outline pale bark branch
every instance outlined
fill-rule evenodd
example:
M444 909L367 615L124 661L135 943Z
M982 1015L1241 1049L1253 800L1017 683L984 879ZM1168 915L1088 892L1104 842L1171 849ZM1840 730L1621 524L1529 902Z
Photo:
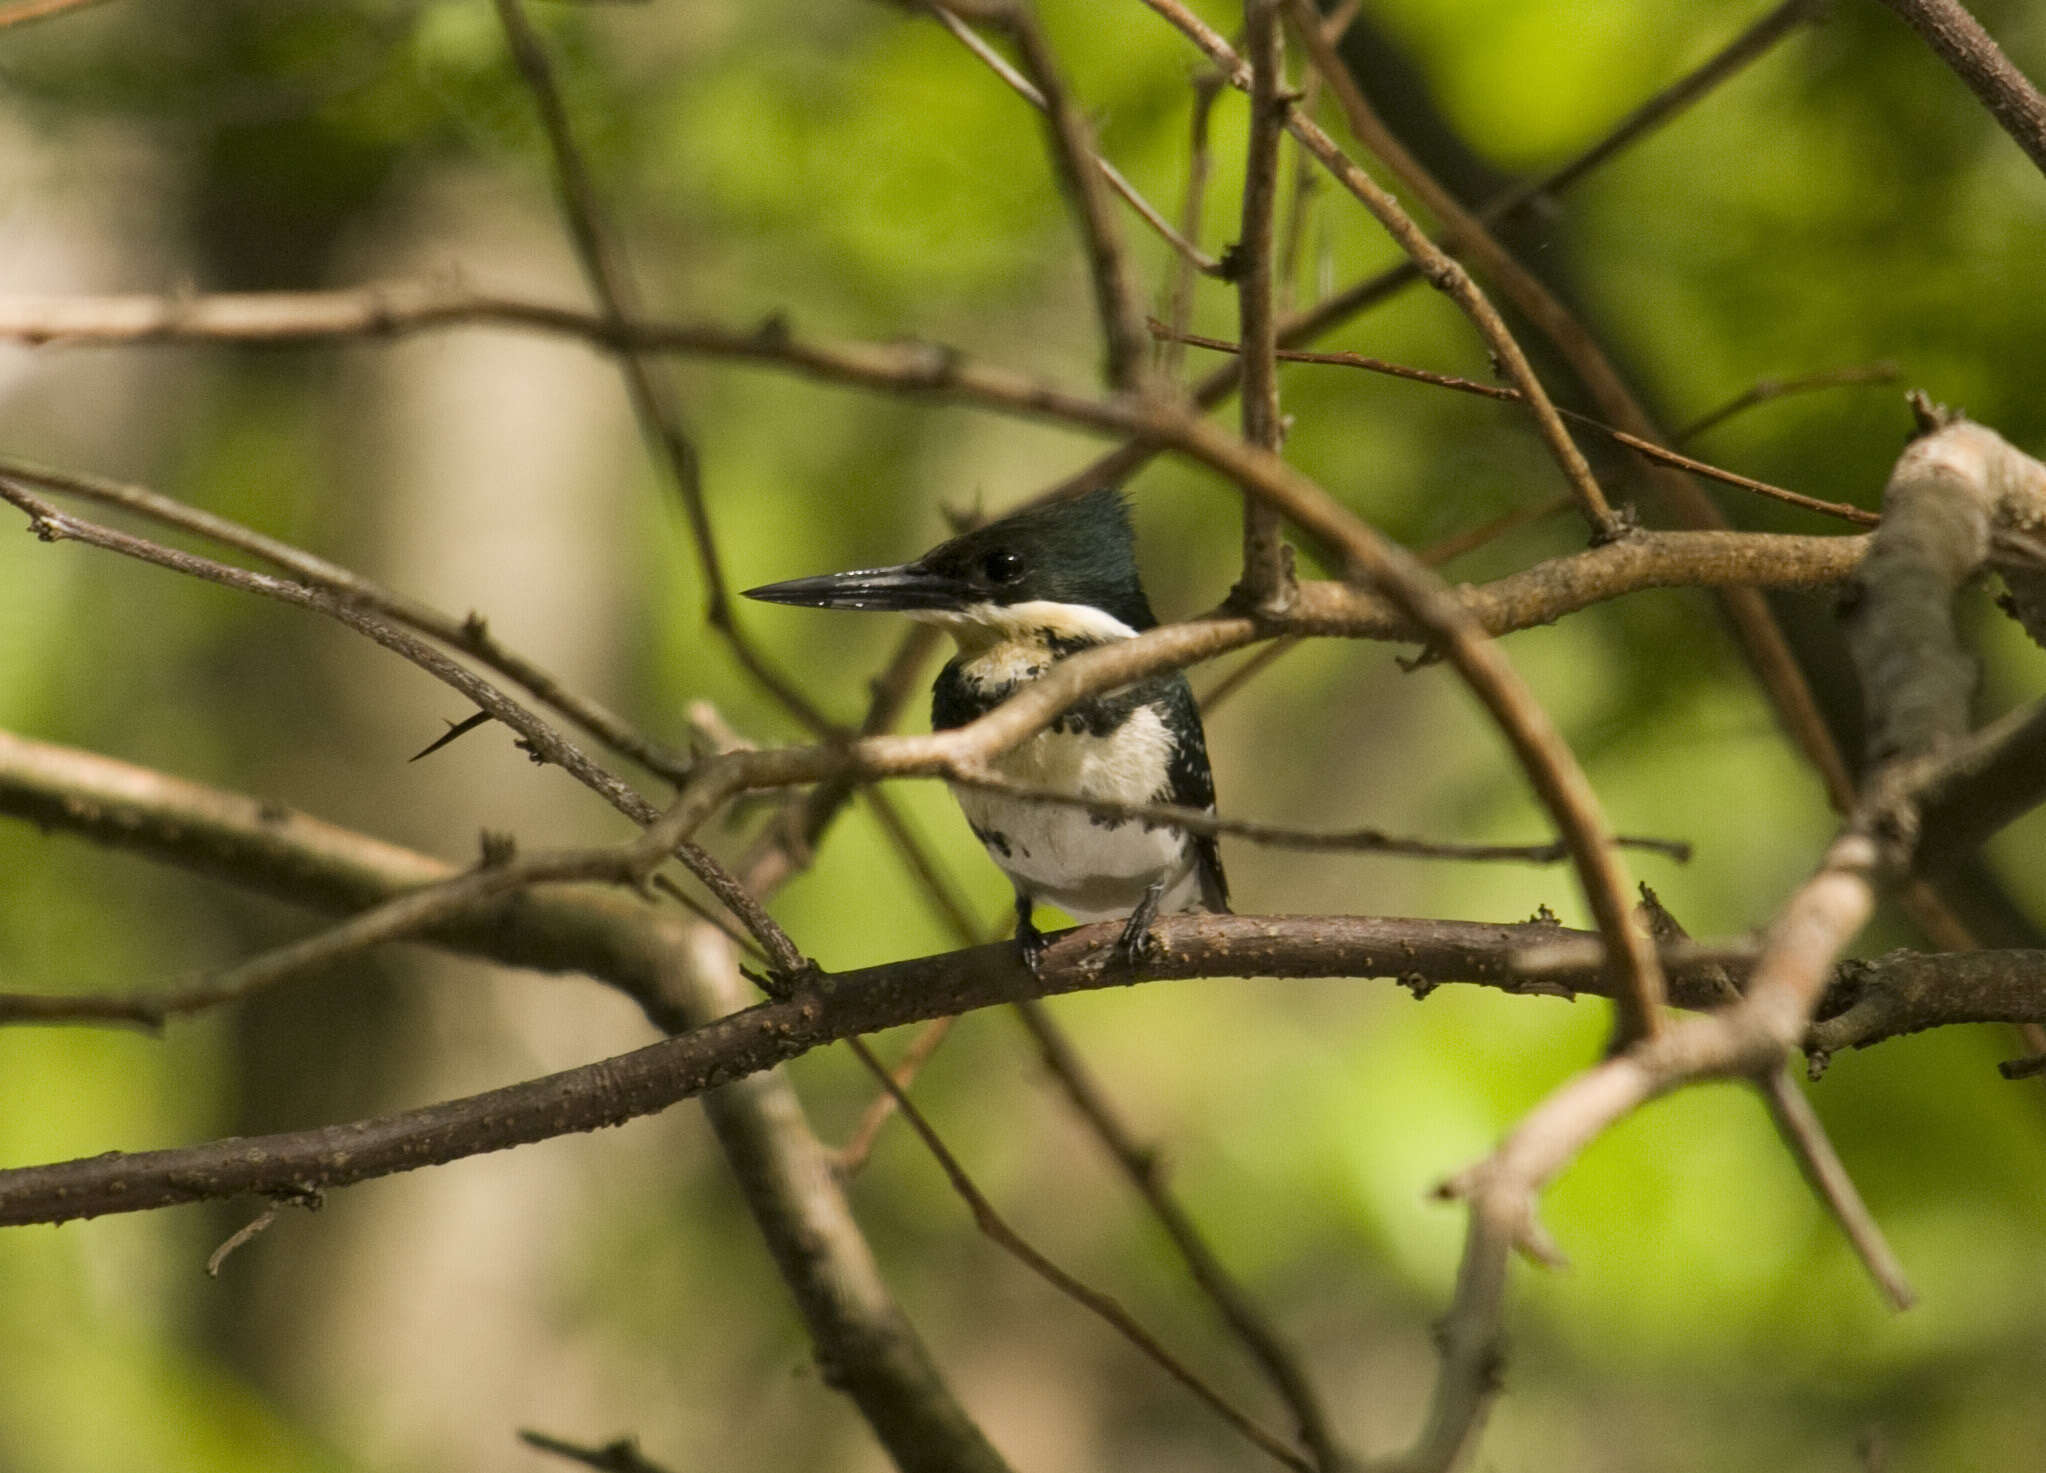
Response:
M1990 563L2000 536L2034 537L2046 524L2046 464L2020 452L1992 430L1936 412L1921 398L1921 411L1932 425L1900 458L1884 492L1884 520L1849 591L1848 637L1863 689L1870 763L1931 753L1960 738L1968 729L1977 668L1954 627L1953 600L1959 589ZM2036 637L2046 630L2046 610L2040 606L2041 571L2010 574L2014 610Z

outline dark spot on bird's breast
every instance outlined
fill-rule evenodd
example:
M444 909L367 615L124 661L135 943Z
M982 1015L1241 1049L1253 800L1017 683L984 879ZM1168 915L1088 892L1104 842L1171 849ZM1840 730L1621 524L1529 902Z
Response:
M1117 711L1098 701L1089 701L1068 710L1052 724L1051 730L1060 734L1085 735L1099 738L1109 736L1127 719L1128 711Z
M975 835L988 850L1004 858L1011 857L1011 846L1006 836L1000 831L975 825L969 825Z

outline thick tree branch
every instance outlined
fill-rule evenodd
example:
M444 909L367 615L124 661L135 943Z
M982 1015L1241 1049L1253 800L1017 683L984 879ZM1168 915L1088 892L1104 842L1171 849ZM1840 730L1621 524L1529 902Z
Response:
M622 1122L759 1071L838 1039L1029 997L1187 977L1386 977L1418 990L1457 981L1549 996L1611 993L1602 953L1575 970L1538 956L1542 949L1594 939L1544 923L1509 925L1336 916L1308 917L1182 915L1157 922L1158 955L1135 973L1112 963L1118 923L1103 923L1057 934L1034 980L1005 943L819 977L798 995L762 1003L626 1055L460 1100L351 1124L166 1151L108 1155L0 1172L0 1224L59 1221L226 1196L328 1187ZM1680 1025L1713 1024L1709 1048L1687 1033L1682 1043L1641 1044L1627 1054L1630 1103L1691 1076L1756 1068L1799 1037L1798 1014L1818 999L1831 963L1813 964L1846 925L1835 901L1820 897L1821 918L1807 924L1794 906L1785 927L1797 945L1788 981L1752 984L1737 1027L1716 1015ZM2029 998L1985 994L1987 1019L1943 996L1913 997L1892 1015L1892 1033L1936 1022L2007 1021L2014 1012L2046 1022L2046 973L2035 971ZM1742 969L1743 951L1688 947L1671 955L1674 1000L1709 1007L1721 998L1719 976ZM1548 1141L1541 1156L1559 1164L1577 1148ZM1570 1108L1571 1141L1596 1125Z
M1956 741L1968 728L1976 667L1954 628L1953 598L1990 561L2000 535L2034 537L2046 524L2046 465L2019 451L1990 429L1938 412L1921 398L1917 403L1932 427L1904 452L1884 492L1884 520L1850 589L1849 642L1862 683L1871 763L1922 755ZM2039 608L2039 574L2025 571L2012 577L2014 610L2036 637L2046 632L2046 613Z

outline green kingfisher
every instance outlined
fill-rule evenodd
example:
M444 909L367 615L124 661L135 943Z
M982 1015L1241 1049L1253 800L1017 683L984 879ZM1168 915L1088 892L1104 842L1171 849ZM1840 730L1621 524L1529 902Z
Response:
M1126 504L1118 491L1104 489L1015 513L953 538L908 564L798 579L746 590L748 598L808 607L899 612L949 631L959 648L933 685L932 726L939 731L965 725L1075 651L1135 636L1157 623L1139 580ZM1147 953L1154 916L1186 910L1227 911L1227 887L1215 839L1172 826L956 785L952 789L973 831L1015 888L1017 948L1033 972L1045 942L1033 921L1035 905L1048 902L1082 923L1128 916L1117 950L1131 964ZM1171 803L1213 813L1214 789L1199 712L1185 677L1175 670L1082 699L1048 726L992 761L993 772L1018 783L1119 803Z

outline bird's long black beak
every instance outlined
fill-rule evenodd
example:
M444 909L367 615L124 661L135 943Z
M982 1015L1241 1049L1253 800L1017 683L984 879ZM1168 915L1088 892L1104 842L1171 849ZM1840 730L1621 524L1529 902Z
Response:
M743 597L789 605L845 610L898 612L959 607L970 599L968 591L954 578L933 572L917 562L893 567L850 571L785 581L744 590Z

